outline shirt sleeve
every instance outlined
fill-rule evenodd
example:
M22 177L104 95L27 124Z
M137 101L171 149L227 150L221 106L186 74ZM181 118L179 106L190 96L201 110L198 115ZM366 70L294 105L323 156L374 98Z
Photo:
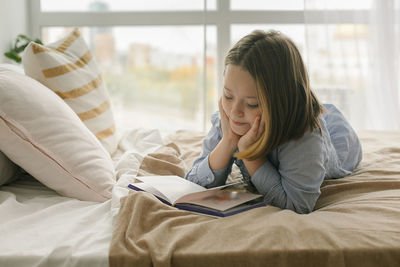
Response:
M279 147L277 153L278 163L275 167L269 160L262 165L254 174L251 180L254 185L260 193L264 195L264 201L268 204L284 209L290 209L298 213L308 213L312 211L320 194L320 188L325 176L325 162L327 156L323 144L323 139L318 130L307 134L299 140L289 142Z
M332 104L323 104L327 111L324 115L327 130L329 133L331 142L336 154L336 168L333 168L334 172L327 172L327 178L339 178L352 173L361 161L362 159L362 149L360 141L356 133L350 124L341 112Z
M202 152L199 158L195 160L192 167L189 171L184 178L200 185L208 188L217 186L225 184L227 177L232 170L233 158L226 168L219 170L211 170L209 163L209 155L215 148L222 138L222 132L220 124L219 112L215 112L211 117L212 127L207 135L203 141L202 148Z

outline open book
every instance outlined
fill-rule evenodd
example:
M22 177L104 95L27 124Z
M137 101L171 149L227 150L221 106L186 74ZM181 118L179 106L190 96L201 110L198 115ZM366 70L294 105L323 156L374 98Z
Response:
M180 209L222 217L228 216L254 208L264 206L262 195L252 193L246 190L243 183L236 183L208 189L178 176L144 176L135 178L141 182L129 184L129 188L138 191L145 191L154 195L163 202Z

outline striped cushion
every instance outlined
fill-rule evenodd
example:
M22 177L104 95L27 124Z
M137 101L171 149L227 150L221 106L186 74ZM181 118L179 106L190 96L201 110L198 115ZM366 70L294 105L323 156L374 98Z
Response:
M8 158L42 183L60 194L60 195L87 201L96 201L103 202L111 198L113 188L116 182L113 163L107 151L67 104L53 92L35 80L25 75L0 67L0 149Z
M52 90L62 98L75 112L78 116L91 131L100 141L111 155L116 149L117 145L117 139L115 131L115 124L109 98L108 92L94 58L77 28L70 35L58 41L45 46L31 42L24 51L23 61L25 72L27 75L37 80Z

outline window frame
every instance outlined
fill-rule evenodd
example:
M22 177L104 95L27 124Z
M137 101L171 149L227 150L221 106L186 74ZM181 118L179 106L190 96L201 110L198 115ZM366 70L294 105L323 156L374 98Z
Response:
M231 46L231 26L237 24L332 24L347 23L356 24L358 23L369 24L369 10L363 10L265 10L261 11L253 10L230 10L230 0L217 0L216 10L207 10L206 1L204 1L204 9L199 11L132 11L82 12L42 12L40 6L40 0L28 0L29 11L28 22L30 34L35 37L41 38L41 27L82 27L143 26L162 26L166 25L170 26L185 25L203 25L205 30L207 25L214 25L216 28L217 39L216 48L216 67L217 71L216 80L218 96L222 95L221 94L224 56ZM203 104L205 114L206 112L206 92L204 84ZM207 119L204 113L203 127L205 129ZM206 41L206 32L204 32L204 40ZM204 44L204 50L206 50L206 44ZM205 74L205 63L203 73Z

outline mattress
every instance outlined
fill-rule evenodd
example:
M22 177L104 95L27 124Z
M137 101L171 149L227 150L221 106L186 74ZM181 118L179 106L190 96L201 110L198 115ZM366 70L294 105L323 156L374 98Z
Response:
M29 175L25 174L14 183L8 186L2 186L0 193L0 212L1 216L0 229L0 266L108 266L108 254L109 244L112 234L112 219L111 200L102 203L82 201L70 198L62 197L55 192L47 188Z
M113 222L119 210L120 198L128 193L127 184L131 181L121 178L113 190L112 199L102 203L79 200L58 195L55 191L48 188L26 173L22 173L18 179L9 185L0 187L0 266L20 267L25 266L29 267L44 266L66 266L71 267L109 266L108 259L108 253L113 230ZM153 151L162 144L161 134L158 130L150 129L130 129L119 137L119 147L113 159L117 176L132 177L138 172L141 161L145 155Z
M157 130L133 129L121 136L117 153L113 156L118 182L113 190L112 199L102 203L83 201L61 196L43 185L26 173L10 185L0 187L0 266L231 266L397 266L400 260L400 132L383 132L365 131L360 133L364 158L354 174L340 179L324 181L320 198L313 213L302 215L270 206L259 208L230 217L218 219L175 209L162 203L148 193L130 191L127 186L136 176L157 175L183 175L190 167L193 161L200 153L203 134L186 131L179 131L163 137ZM235 168L231 178L239 174Z

